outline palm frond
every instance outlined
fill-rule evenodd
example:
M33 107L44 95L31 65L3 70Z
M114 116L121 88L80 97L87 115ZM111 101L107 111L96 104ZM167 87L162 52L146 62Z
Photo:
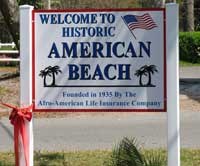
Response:
M140 68L141 69L137 70L136 71L134 74L134 75L139 76L143 75L147 75L145 70L144 70Z
M46 67L44 70L46 71L51 70L52 67L50 66Z
M52 77L52 74L49 72L46 74L51 77Z
M45 74L41 73L38 75L41 76L43 78L45 76L43 75Z
M56 75L60 73L62 73L62 71L60 70L56 70L54 71Z
M113 163L112 161L113 166L143 166L144 164L143 157L138 146L137 141L135 138L131 139L124 137L120 143L119 144L119 145L114 148L112 155Z
M139 76L140 76L140 70L136 70L136 73L135 71L134 75Z
M39 74L39 76L41 76L42 78L47 75L46 74L45 70L41 70Z
M57 66L52 67L55 68L56 70L60 69L60 67L56 65Z

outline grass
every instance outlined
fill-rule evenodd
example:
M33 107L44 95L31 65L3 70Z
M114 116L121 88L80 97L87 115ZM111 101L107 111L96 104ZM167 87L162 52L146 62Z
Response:
M6 72L13 73L11 72L16 72L18 70L18 66L1 66L0 64L0 72L4 72L2 73Z
M1 50L16 50L16 48L12 48L11 46L2 46L0 49Z
M34 166L103 166L105 161L110 157L111 153L111 151L103 151L97 150L95 151L87 151L67 152L39 152L35 152L34 157ZM12 153L0 153L0 166L13 166L14 164L14 154Z
M10 93L11 91L5 87L1 86L0 87L0 95L5 95L6 93Z
M193 149L187 150L189 149L183 149L181 152L181 166L199 166L200 164L200 149L196 150L191 150Z
M196 66L200 66L200 63L193 63L185 61L180 60L179 64L181 68L182 67L189 67Z
M34 161L34 165L37 166L104 166L110 159L111 155L111 151L105 151L97 150L95 151L87 151L67 152L40 152L35 152ZM181 166L199 166L200 164L200 149L195 149L197 150L191 149L182 149L181 152ZM9 152L5 153L0 153L0 166L13 166L14 164L14 154ZM144 151L145 155L147 155L151 153L158 153L162 155L166 158L166 151L162 149L158 149L156 150L146 150Z

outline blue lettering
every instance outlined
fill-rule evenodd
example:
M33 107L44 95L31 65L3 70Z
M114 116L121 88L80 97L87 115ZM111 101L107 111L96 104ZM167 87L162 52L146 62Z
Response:
M83 58L87 58L91 56L91 52L89 51L90 45L90 43L88 42L80 42L81 54L81 56L79 57Z
M91 79L91 75L89 75L89 73L90 65L88 64L82 64L80 65L81 69L81 76L80 80L90 80Z
M98 58L98 55L103 58L104 56L102 50L103 52L103 48L104 48L102 43L98 42L94 42L93 45L93 56L94 58Z
M99 80L104 80L102 72L99 65L97 65L93 76L92 79L92 80L96 80L96 77L99 77L98 81Z
M125 64L121 64L117 65L119 66L119 75L118 80L130 80L131 79L130 76L130 66L132 65L128 64L124 65Z
M63 54L62 58L66 58L66 56L67 54L67 57L78 58L77 53L77 42L74 42L72 43L70 48L69 49L68 43L63 42L62 44L63 46ZM72 57L71 55L72 53Z
M71 80L75 80L79 79L79 75L78 70L79 72L79 67L78 66L73 64L70 64L68 65L69 69L69 75L68 79Z
M132 57L137 57L136 54L133 44L130 42L128 46L127 52L126 53L126 57L128 57L127 53L128 55L129 53L132 54Z
M55 58L60 58L60 56L57 48L55 43L53 42L50 52L48 56L48 58L52 58L52 54L56 55L53 57Z
M109 64L105 67L104 72L105 77L109 80L113 80L116 79L116 76L111 77L109 73L113 73L115 72L110 72L110 68L113 67L116 71L116 65L110 64Z
M41 22L43 25L44 23L47 24L49 19L49 15L43 14L38 15L40 16Z
M130 68L131 64L107 64L102 70L101 67L98 63L92 70L90 64L78 64L80 65L72 64L68 64L69 70L69 74L68 80L106 80L104 79L111 80L116 80L114 79L121 80L130 80Z
M150 57L150 52L151 48L150 50L151 42L149 41L145 43L147 43L147 47L143 42L139 42L139 48L140 50L139 57L143 57L143 53L142 55L143 51L144 50L147 56Z
M113 53L116 57L120 57L119 58L124 56L124 53L119 54L118 51L119 53L119 49L118 48L120 44L124 49L125 43L123 42L117 42L113 44L113 49L112 47Z

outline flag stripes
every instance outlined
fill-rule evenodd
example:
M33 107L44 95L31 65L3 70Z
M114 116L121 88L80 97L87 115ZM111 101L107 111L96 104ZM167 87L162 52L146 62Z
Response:
M132 30L137 29L141 29L150 30L158 26L156 24L153 20L151 16L147 13L144 14L140 16L134 15L125 15L123 18L125 22L131 31Z

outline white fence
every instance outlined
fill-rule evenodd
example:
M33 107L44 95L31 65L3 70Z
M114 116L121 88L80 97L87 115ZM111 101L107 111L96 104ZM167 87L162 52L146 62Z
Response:
M15 43L13 42L11 43L0 43L0 48L3 46L11 46L13 49L15 47Z
M17 50L0 50L0 55L1 55L2 54L7 55L5 54L10 54L8 55L13 54L19 54L19 51ZM0 61L1 62L2 62L17 61L15 62L20 61L20 58L14 58L10 57L12 58L2 57L0 56ZM11 43L0 43L0 48L7 46L11 46L9 47L14 48L15 47L15 43L13 42Z

